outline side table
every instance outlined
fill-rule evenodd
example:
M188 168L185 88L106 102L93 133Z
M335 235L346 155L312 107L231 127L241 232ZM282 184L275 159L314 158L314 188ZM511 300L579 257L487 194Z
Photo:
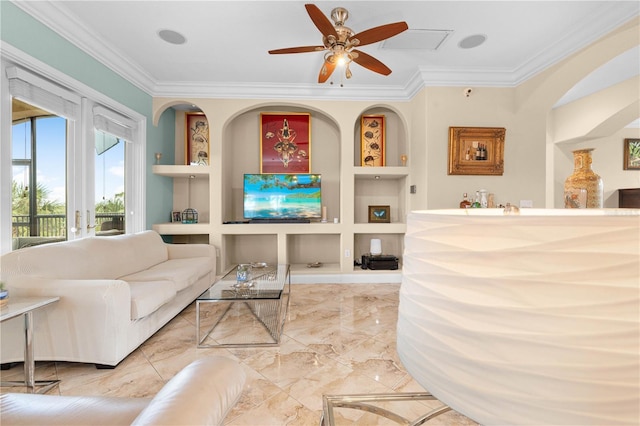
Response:
M60 380L44 381L35 381L35 364L33 344L33 312L36 310L58 301L60 297L11 297L8 303L0 311L0 323L22 315L24 316L25 342L24 369L25 378L23 382L9 381L0 383L0 386L26 386L29 393L44 393L58 384ZM36 390L37 386L42 388Z

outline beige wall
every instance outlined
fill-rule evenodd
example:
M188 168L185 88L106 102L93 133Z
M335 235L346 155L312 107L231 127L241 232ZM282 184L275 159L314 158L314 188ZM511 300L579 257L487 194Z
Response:
M584 141L561 144L556 144L555 157L555 167L554 174L557 178L556 182L555 201L556 207L564 207L562 198L564 181L573 171L573 150L588 148L594 148L592 155L592 170L603 178L604 194L604 208L618 208L618 189L631 188L640 188L640 170L623 170L623 142L625 138L633 138L640 139L640 128L624 128L610 136Z
M451 208L458 206L464 192L471 196L477 190L484 189L495 194L495 202L505 204L509 202L515 204L524 199L533 201L535 207L544 207L544 144L545 140L544 125L544 115L538 114L537 118L530 113L523 115L514 109L515 90L506 88L475 88L470 96L466 98L461 87L437 87L425 89L427 139L426 167L427 179L426 203L429 209ZM448 175L448 146L449 130L450 126L471 127L506 127L504 150L504 174L500 176L472 175ZM425 142L413 140L414 145Z
M362 113L389 110L397 114L398 127L387 140L389 144L401 144L394 152L395 158L402 151L408 155L410 168L409 185L416 185L417 193L408 195L410 210L448 208L457 207L464 191L471 195L481 188L494 193L496 202L519 204L520 200L532 200L534 208L562 207L562 184L573 168L570 151L583 146L596 148L593 165L605 181L605 206L617 207L617 188L640 187L639 171L622 171L622 140L626 137L640 138L639 129L624 129L625 125L640 117L640 76L617 86L554 110L553 106L568 90L590 73L613 58L638 44L639 21L636 19L594 44L513 88L474 87L470 97L465 96L463 87L426 87L407 102L323 101L196 99L154 99L154 123L168 106L178 103L192 103L197 105L209 116L212 141L258 139L257 115L261 110L309 111L324 123L313 131L312 144L326 143L340 165L354 165L354 146L357 142L356 126ZM448 130L450 126L477 127L506 127L504 176L448 176ZM353 216L352 196L354 183L342 182L342 193L339 204L339 213L332 212L329 216ZM221 145L213 143L211 156L214 168L222 165L223 158ZM217 202L222 202L225 195L220 182L211 182L211 193L221 197ZM251 110L250 123L240 126L232 120ZM351 179L351 173L344 168L344 179Z

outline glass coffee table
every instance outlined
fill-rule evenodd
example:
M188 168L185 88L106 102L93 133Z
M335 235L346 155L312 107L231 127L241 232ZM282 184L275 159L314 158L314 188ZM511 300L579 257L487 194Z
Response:
M251 265L248 275L242 274L242 282L238 280L238 265L232 268L210 288L196 299L196 326L197 344L198 348L223 347L273 346L279 345L289 304L290 292L290 264L271 264L257 263Z

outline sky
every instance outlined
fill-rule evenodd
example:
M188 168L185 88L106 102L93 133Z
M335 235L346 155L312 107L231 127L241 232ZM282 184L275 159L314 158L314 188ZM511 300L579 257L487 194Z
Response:
M37 119L37 139L38 143L37 172L37 178L49 191L49 199L65 203L65 178L66 158L65 149L66 119L58 117L49 117ZM96 202L113 198L115 194L124 191L124 143L122 141L95 159L95 196ZM28 124L21 123L13 126L13 158L30 158L29 136L30 128ZM13 180L28 185L28 172L26 168L13 166Z

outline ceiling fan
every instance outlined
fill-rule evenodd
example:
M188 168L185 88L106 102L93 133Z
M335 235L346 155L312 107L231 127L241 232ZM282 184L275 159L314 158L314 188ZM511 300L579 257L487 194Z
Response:
M323 64L319 73L318 82L323 84L330 77L338 64L344 64L346 78L351 78L352 74L349 68L350 63L354 62L370 70L383 75L389 75L392 70L375 58L361 51L354 48L378 42L394 36L408 29L407 22L398 22L374 27L356 34L349 28L343 25L349 16L347 9L340 7L334 8L331 12L331 18L334 24L324 15L318 7L313 4L306 4L305 7L312 21L323 35L323 46L304 46L271 50L269 54L282 54L301 53L319 51L326 51Z

